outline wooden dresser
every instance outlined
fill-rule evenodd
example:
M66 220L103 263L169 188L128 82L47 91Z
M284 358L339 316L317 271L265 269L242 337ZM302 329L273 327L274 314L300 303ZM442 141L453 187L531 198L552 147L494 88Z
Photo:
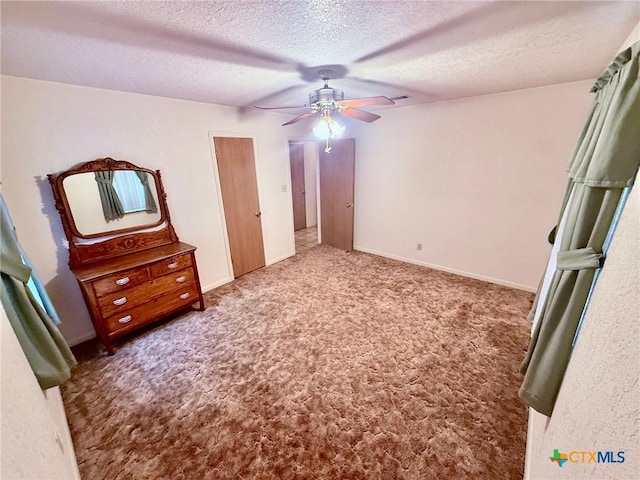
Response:
M196 247L179 241L172 226L159 171L154 172L126 162L100 158L57 175L49 175L57 208L61 215L63 227L69 240L70 268L77 278L96 332L110 354L114 353L113 340L143 326L198 303L201 311L204 305L195 256ZM138 215L141 220L130 221L124 229L104 230L111 227L110 221L101 224L86 211L88 205L95 209L100 199L94 176L95 172L132 170L148 175L149 193L153 198L149 210L152 215ZM75 204L69 188L82 188L82 200ZM98 200L85 197L86 193L98 196ZM101 207L91 215L103 215ZM81 174L89 174L84 178L74 177ZM87 185L76 187L81 181ZM85 216L89 217L87 221L79 220Z
M78 280L91 315L96 331L105 344L108 351L112 354L111 339L122 335L174 312L188 307L196 301L202 303L202 298L194 252L196 247L179 242L166 246L158 247L72 269Z

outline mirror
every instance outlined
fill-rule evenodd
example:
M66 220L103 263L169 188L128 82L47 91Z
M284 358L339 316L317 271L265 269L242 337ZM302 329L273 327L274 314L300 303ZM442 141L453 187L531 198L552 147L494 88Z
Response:
M161 217L155 180L151 174L140 170L117 170L110 172L92 172L80 173L66 177L62 183L74 224L80 237L86 237L98 235L114 231L145 228L159 224ZM104 199L106 188L100 188L104 185L108 185L109 181L97 177L112 174L111 183L112 189L111 203ZM109 205L114 202L121 207L118 212L110 215Z
M58 190L64 215L68 220L69 233L80 242L84 239L93 239L153 228L167 222L166 209L159 173L127 162L106 158L86 163L55 176L51 174L50 181L55 185L54 192Z
M160 171L137 166L132 163L107 157L83 163L63 172L47 175L53 194L55 206L60 215L64 232L68 242L70 268L77 268L130 253L178 243L179 240L171 223Z

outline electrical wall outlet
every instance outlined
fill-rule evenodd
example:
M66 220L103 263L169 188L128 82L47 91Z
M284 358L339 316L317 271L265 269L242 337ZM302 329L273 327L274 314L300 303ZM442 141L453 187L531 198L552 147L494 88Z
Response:
M417 243L417 249L418 251L422 251L422 245L423 247L422 243Z

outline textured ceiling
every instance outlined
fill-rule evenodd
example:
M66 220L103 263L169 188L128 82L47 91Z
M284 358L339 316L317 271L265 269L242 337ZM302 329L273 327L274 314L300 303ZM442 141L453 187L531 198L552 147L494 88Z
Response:
M353 1L336 0L284 1L231 0L217 1L2 2L2 74L234 106L305 105L309 92L321 86L317 70L331 64L335 73L330 85L344 90L346 99L382 94L389 97L410 96L397 105L408 105L594 78L605 68L640 18L640 3L636 1L505 2Z

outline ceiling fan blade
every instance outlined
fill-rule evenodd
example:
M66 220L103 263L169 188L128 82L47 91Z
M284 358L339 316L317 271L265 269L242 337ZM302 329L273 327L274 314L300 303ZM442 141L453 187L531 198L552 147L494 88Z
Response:
M266 105L273 104L280 105L285 102L289 103L289 100L282 100L282 98L288 98L286 97L282 97L286 94L290 95L299 90L305 90L307 89L306 85L295 85L286 87L277 91L256 99L253 99L247 102L243 107L248 108L253 108L254 106L268 104Z
M391 105L396 103L394 101L384 96L377 96L373 97L370 97L351 99L338 102L342 105L355 108L366 106L387 105Z
M297 122L298 122L311 116L315 115L319 113L319 111L313 110L312 110L298 116L287 122L281 125L284 126L290 125Z
M364 121L369 123L382 118L378 115L355 108L350 107L341 111L340 114L349 117L354 118L358 120Z
M474 8L445 20L439 24L427 28L410 36L374 51L356 59L354 63L359 63L367 61L405 49L412 46L424 43L428 40L431 40L432 44L440 46L438 51L443 50L443 46L436 42L438 36L446 37L448 33L450 38L445 38L450 44L452 39L457 40L458 36L449 35L455 29L460 30L464 30L465 25L476 22L478 18L485 18L496 13L500 13L504 5L500 5L492 3L487 5ZM476 40L472 35L466 35L471 39ZM428 50L433 51L435 47L431 46ZM451 48L451 44L447 47ZM471 31L480 30L476 29Z
M440 96L432 92L411 88L407 86L402 86L377 80L373 80L356 77L350 77L350 79L369 85L373 85L377 87L382 87L388 89L392 89L392 91L400 91L404 94L409 94L412 98L416 98L424 99L431 102L441 99ZM388 97L396 101L395 97Z
M310 106L306 105L288 106L268 107L263 107L255 105L254 104L254 108L257 108L263 110L282 109L292 109L303 108L307 108Z

